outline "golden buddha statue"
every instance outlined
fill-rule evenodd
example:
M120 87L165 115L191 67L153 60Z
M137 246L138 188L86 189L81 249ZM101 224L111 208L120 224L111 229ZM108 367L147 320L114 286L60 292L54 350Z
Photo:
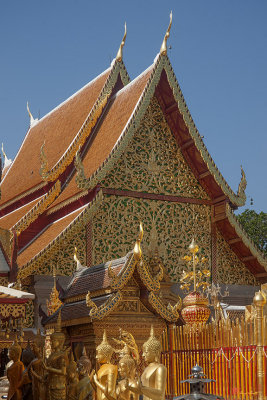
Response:
M32 345L32 349L34 353L35 357L30 366L30 375L32 380L32 384L33 400L46 400L46 379L45 381L46 376L43 361L44 350L45 342L44 338L41 334L38 328L37 334L33 341Z
M87 357L86 353L85 348L83 348L83 352L81 357L80 358L77 363L79 377L79 381L76 387L76 399L79 400L92 400L93 396L93 391L89 376L91 369L91 362L89 358Z
M129 385L130 390L134 393L138 394L143 395L143 400L165 400L165 394L167 374L167 369L163 364L159 363L161 354L161 344L159 340L154 336L154 330L152 325L149 339L144 343L143 348L143 356L148 365L145 369L138 383L138 387L137 388L131 385Z
M93 378L92 386L96 390L96 394L97 400L107 400L105 393L110 396L115 397L116 395L115 391L116 387L117 373L117 366L110 363L114 350L112 346L108 343L107 339L106 330L104 330L103 339L100 345L96 349L97 353L96 358L100 366L100 367L96 374L90 374Z
M67 400L76 400L77 396L77 385L79 381L78 376L77 368L77 364L74 359L73 354L71 351L71 359L68 366L67 367Z
M65 334L61 330L61 309L59 312L57 324L55 331L51 336L51 343L52 351L47 361L47 364L44 363L44 367L48 375L47 380L48 396L49 400L66 400L66 368L68 364L68 361L66 353L63 349L64 344L65 340Z
M23 364L20 360L22 350L20 345L18 343L17 338L16 338L12 346L10 347L9 352L9 359L13 361L13 363L7 370L7 378L9 382L9 389L7 399L10 400L10 399L15 400L21 400L22 398L22 393L20 388L19 387L24 369L24 365Z

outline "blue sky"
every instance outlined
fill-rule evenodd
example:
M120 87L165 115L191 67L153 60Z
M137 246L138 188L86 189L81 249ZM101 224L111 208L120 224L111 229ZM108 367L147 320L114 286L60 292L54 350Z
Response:
M261 0L208 0L166 1L148 0L122 1L56 0L34 0L1 1L0 10L0 46L1 51L0 74L0 139L8 156L14 158L29 126L26 104L28 100L34 117L42 116L107 68L115 56L123 34L124 22L127 22L128 35L124 51L124 62L132 79L150 65L158 52L169 21L169 11L173 10L173 24L169 41L171 48L168 53L186 101L196 125L212 157L228 183L236 192L241 175L240 167L242 163L248 179L247 195L254 198L254 210L267 212L267 181L266 177L267 127L266 123L267 107L267 0Z

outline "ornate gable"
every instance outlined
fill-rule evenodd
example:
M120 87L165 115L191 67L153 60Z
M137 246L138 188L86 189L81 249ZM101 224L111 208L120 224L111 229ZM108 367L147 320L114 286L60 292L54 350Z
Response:
M172 281L177 281L184 268L184 263L181 258L185 253L192 239L193 231L196 239L202 251L204 256L210 260L211 250L211 227L210 206L204 205L185 203L177 203L164 201L126 197L122 197L111 195L105 195L103 201L99 207L98 212L93 215L92 222L92 264L98 264L104 261L117 258L124 256L132 246L135 240L136 231L140 221L142 221L144 226L145 231L142 246L145 255L151 256L158 249L159 255L167 269L170 277Z
M111 188L158 194L163 194L204 199L210 199L198 182L190 168L186 162L166 121L157 99L153 97L142 120L141 124L137 131L116 165L105 178L101 185Z

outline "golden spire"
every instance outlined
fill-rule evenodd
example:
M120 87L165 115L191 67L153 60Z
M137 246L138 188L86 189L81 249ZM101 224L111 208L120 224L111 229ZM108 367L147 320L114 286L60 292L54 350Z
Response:
M172 12L171 10L170 16L170 20L169 25L163 40L160 50L160 54L163 55L167 55L167 39L168 39L170 35L170 31L172 23Z
M46 301L47 305L48 315L52 315L53 314L61 307L62 303L60 299L59 298L59 293L56 287L56 269L54 265L53 270L53 272L54 284L50 294L49 300Z
M127 29L126 22L125 23L125 30L123 38L118 51L116 56L116 60L120 62L122 61L122 51L125 44L126 37L127 33Z
M142 240L143 236L143 229L142 222L140 222L140 228L139 235L137 239L134 248L134 252L133 250L135 260L140 260L142 255L142 252L140 244Z

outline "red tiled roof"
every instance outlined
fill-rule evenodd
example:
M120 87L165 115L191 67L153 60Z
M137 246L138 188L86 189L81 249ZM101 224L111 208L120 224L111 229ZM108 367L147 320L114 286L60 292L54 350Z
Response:
M18 266L21 267L27 263L50 243L62 232L63 232L66 227L84 210L86 206L79 209L67 216L47 226L47 227L32 243L19 253L17 260Z
M88 291L93 292L97 290L109 287L110 283L110 278L108 274L108 266L110 263L109 261L108 263L84 269L80 272L76 272L73 278L68 287L68 289L64 297L68 298L88 293ZM126 261L126 257L117 260L113 260L111 265L113 272L117 275L124 266Z
M9 229L13 227L18 221L34 207L41 199L40 197L25 205L6 215L1 218L0 219L0 227L5 229Z
M15 197L43 182L40 174L40 149L45 140L45 151L50 168L54 166L67 149L81 127L97 99L105 83L110 72L109 69L95 79L50 113L45 116L34 126L29 130L23 143L14 161L1 185L2 196L0 204L4 204Z
M111 101L111 104L107 112L106 112L94 139L91 144L83 160L84 170L87 177L90 177L103 163L107 159L119 138L129 119L148 81L152 71L152 67L144 74L137 78L124 88L117 93ZM75 181L76 173L65 189L50 207L50 209L80 192Z
M90 320L89 311L90 313L90 308L86 306L86 302L87 301L83 300L82 301L74 302L75 303L64 304L61 308L61 317L62 321L66 321L71 320L73 325L74 323L75 325L75 320L81 318L88 317ZM95 303L97 307L99 307L107 301L111 295L107 295L97 298L92 299ZM56 323L58 316L58 312L57 312L50 317L48 317L44 322L43 320L44 325Z

